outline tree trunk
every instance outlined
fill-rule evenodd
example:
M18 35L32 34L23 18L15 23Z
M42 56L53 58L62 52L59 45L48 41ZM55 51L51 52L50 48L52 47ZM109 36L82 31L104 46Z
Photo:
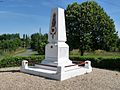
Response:
M85 55L84 54L84 50L80 50L81 52L81 56Z

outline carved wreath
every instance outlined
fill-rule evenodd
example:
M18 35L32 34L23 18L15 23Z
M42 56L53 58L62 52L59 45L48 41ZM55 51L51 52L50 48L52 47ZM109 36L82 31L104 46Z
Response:
M52 20L51 30L50 34L52 35L52 38L54 38L54 36L56 33L56 14L54 12Z

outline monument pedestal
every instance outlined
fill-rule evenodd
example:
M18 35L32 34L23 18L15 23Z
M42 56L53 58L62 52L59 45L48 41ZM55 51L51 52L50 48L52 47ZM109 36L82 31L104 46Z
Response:
M56 66L63 66L72 65L72 61L68 59L70 58L68 58L69 56L69 46L64 42L60 42L56 43L52 44L54 43L50 43L46 45L46 47L45 51L46 49L45 53L46 51L45 56L45 60L42 61L41 64L51 65Z
M85 64L85 66L81 67L77 65L73 64L71 60L69 60L69 46L65 43L66 41L66 34L65 21L64 10L60 8L55 8L54 10L53 8L51 19L50 25L50 29L48 35L48 43L45 48L45 60L42 61L41 64L37 64L34 66L28 66L28 61L24 60L22 63L21 71L27 73L41 76L58 80L62 80L60 81L76 76L81 75L86 73L90 73L92 70L91 63L90 61L86 61Z

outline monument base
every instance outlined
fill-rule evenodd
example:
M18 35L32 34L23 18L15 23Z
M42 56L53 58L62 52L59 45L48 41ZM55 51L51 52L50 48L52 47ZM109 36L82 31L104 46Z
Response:
M80 75L87 74L85 73L90 73L92 71L92 67L90 65L91 62L89 61L85 61L85 66L82 67L77 65L61 66L63 67L59 66L53 66L41 64L40 65L30 66L28 68L28 61L24 60L22 63L22 66L20 71L24 72L25 73L36 75L41 76L48 78L49 78L62 81L70 78L73 77Z

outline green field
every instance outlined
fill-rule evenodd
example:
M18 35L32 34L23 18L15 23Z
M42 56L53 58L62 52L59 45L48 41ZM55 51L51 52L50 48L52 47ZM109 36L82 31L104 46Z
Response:
M107 58L115 58L120 57L120 52L108 52L101 50L97 50L93 52L86 52L85 51L84 56L80 56L80 54L79 50L72 50L74 51L70 51L70 57L89 57L93 58L91 57L96 58L100 58L98 57ZM23 56L24 57L31 56L35 55L34 56L36 55L36 57L38 53L35 51L30 50L32 49L27 49L22 48L18 49L14 52L6 53L2 53L4 54L0 55L0 60L6 57L15 56Z
M120 52L107 52L103 50L97 50L93 52L85 52L84 55L85 56L80 56L82 57L93 57L100 58L98 57L107 58L112 58L116 57L114 58L120 57ZM79 50L72 50L74 51L70 51L70 56L72 57L81 57L79 56L81 55L80 54Z
M0 55L0 60L4 58L10 57L13 56L27 56L25 57L37 54L37 52L35 51L30 50L32 49L19 48L15 51L14 52L10 52L4 53L3 51Z
M32 49L26 49L24 52L13 55L16 56L22 56L27 57L28 56L37 55L38 54L37 51L33 51Z

